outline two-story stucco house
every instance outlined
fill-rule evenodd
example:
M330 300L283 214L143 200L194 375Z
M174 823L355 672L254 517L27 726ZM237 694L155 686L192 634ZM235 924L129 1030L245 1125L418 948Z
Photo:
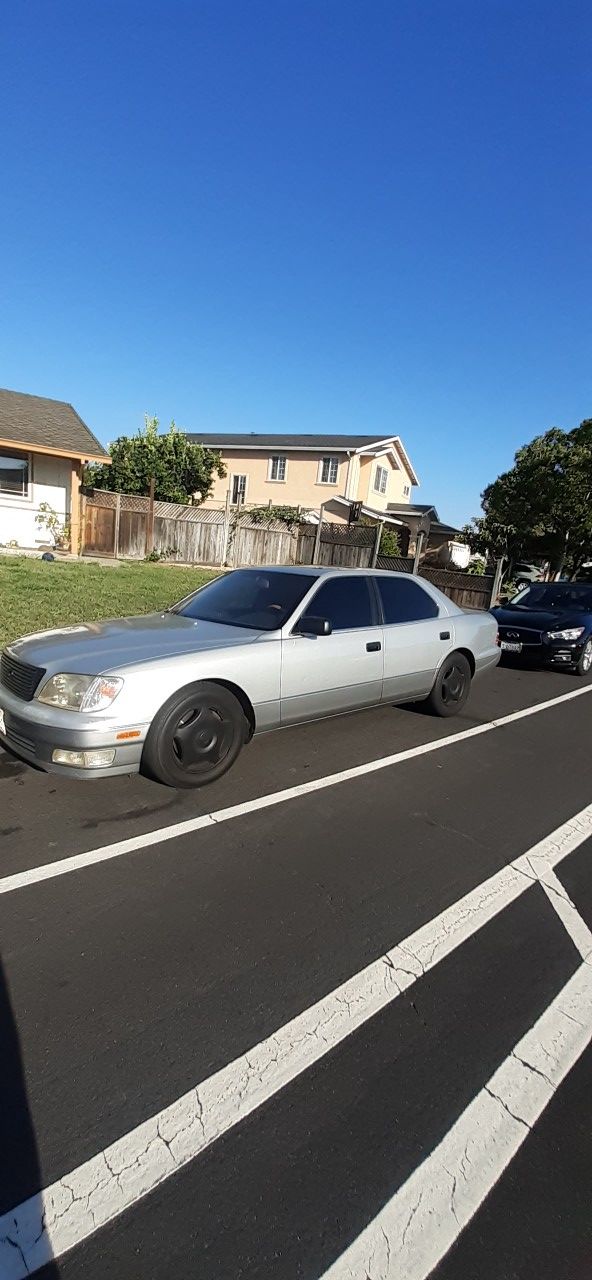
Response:
M211 507L223 507L228 490L233 504L299 506L305 510L317 511L323 504L333 520L347 520L349 506L342 499L361 503L373 513L386 513L389 505L410 503L412 487L420 482L399 436L378 440L371 436L325 435L200 434L188 432L188 439L219 452L228 471L224 479L216 478L212 493L204 505Z
M52 540L37 520L42 504L47 504L56 514L61 525L71 526L71 548L78 552L80 529L80 505L79 496L82 465L88 461L108 462L107 452L69 403L7 390L0 390L0 544L11 543L23 548L33 548Z

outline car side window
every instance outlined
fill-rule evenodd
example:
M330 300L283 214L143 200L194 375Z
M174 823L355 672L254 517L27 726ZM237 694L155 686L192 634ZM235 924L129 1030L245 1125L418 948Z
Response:
M385 624L398 624L435 618L439 615L438 605L431 595L414 579L377 577L376 581L383 608Z
M376 622L368 579L361 575L331 578L324 582L308 604L306 610L306 614L329 619L333 632L348 629L373 627Z

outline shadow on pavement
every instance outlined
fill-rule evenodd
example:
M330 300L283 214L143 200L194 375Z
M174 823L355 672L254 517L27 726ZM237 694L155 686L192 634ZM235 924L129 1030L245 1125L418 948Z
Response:
M30 1274L37 1266L43 1269L36 1273L45 1280L58 1280L59 1272L45 1238L41 1239L43 1206L40 1192L43 1184L34 1128L29 1106L19 1036L3 966L0 960L0 1268L0 1279ZM27 1254L37 1239L38 1244L26 1268L23 1250ZM22 1207L17 1215L10 1212L18 1206Z

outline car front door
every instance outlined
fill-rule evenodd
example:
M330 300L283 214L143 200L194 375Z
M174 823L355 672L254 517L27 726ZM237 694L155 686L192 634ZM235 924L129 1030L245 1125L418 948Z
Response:
M384 574L376 575L375 579L382 605L384 625L384 668L383 701L394 701L428 696L433 685L436 672L445 654L454 647L453 619L440 613L440 608L436 600L417 578Z
M377 704L381 698L383 673L382 629L379 624L376 600L368 575L341 575L322 579L313 597L309 599L299 620L282 642L281 721L285 724L326 716ZM327 619L331 626L331 634L317 636L306 631L306 616Z

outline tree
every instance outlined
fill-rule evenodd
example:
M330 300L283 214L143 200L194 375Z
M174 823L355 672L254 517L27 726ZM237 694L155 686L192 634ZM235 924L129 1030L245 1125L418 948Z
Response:
M555 573L567 566L572 574L576 573L585 559L592 555L592 419L587 419L569 433L554 427L516 452L513 467L485 489L482 495L483 516L475 518L463 531L463 538L474 552L505 557L512 563L518 558L536 555L548 558Z
M201 502L210 494L215 473L224 478L226 471L219 454L188 441L186 435L177 429L173 421L167 434L158 434L158 418L146 415L144 428L131 437L121 436L110 446L111 464L93 464L85 469L84 483L96 488L137 495L148 495L151 478L155 479L155 496L157 500L187 504L192 500Z

